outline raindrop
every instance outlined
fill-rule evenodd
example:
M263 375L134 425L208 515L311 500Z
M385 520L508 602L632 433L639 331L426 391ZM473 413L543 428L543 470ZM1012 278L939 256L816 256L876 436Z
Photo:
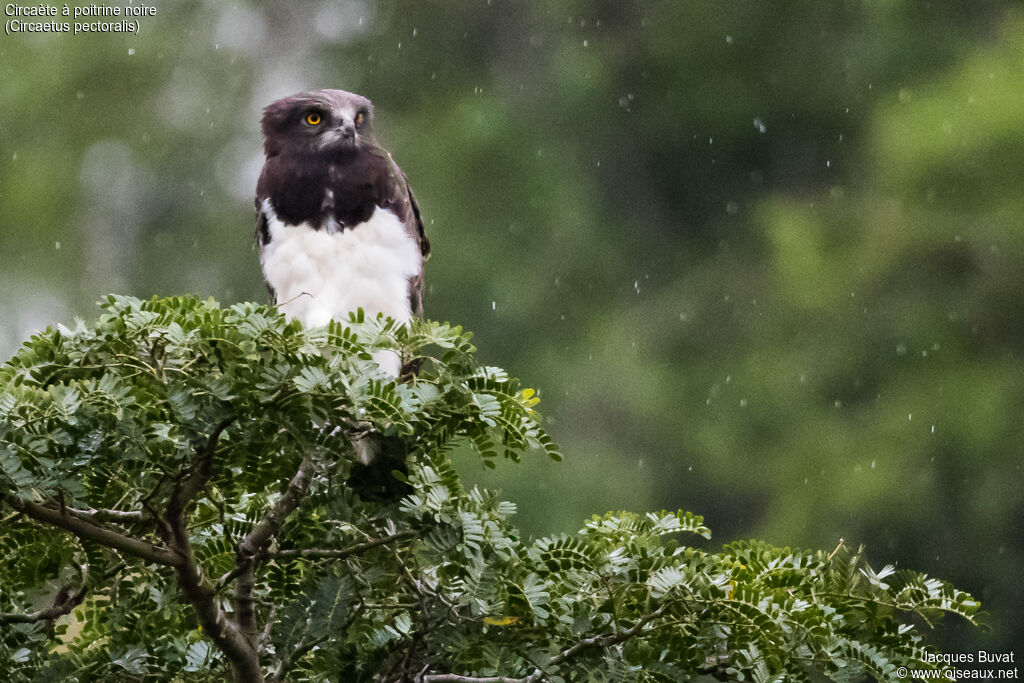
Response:
M935 424L931 425L931 433L935 433Z
M752 121L754 126L760 133L764 134L766 131L766 126L760 118L756 118Z
M133 48L129 48L128 51L128 55L131 56L135 55L135 49Z
M747 407L747 400L744 398L739 400L739 405L742 409Z
M876 469L876 461L874 460L871 461L871 466L870 466L872 470Z
M496 310L496 301L492 301L492 310Z
M912 420L912 414L908 414L908 420Z
M588 46L588 42L587 40L583 40L582 44L584 48L587 48Z
M12 155L12 161L17 161L18 157L18 153L15 151Z
M412 32L412 36L414 37L417 36L418 30L417 28L414 28Z
M725 40L726 43L731 45L733 42L733 37L730 35L726 35Z
M60 251L62 244L60 241L56 241L55 244L55 249Z

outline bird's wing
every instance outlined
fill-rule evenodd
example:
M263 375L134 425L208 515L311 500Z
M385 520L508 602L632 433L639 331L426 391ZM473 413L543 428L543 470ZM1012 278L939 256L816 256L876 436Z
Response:
M392 179L390 197L385 197L385 204L393 208L405 226L408 233L416 240L422 257L425 261L430 255L430 243L426 235L420 210L405 174L395 162L390 153L386 153ZM409 288L410 306L413 314L419 316L423 315L422 295L423 291L423 279L422 272L410 279Z
M256 215L255 238L256 244L261 251L270 240L268 220L261 203L262 188L259 188L254 202ZM276 292L267 280L267 286L270 296L271 301L276 301Z
M396 208L400 216L410 233L417 241L423 258L428 259L430 252L430 244L426 235L419 207L405 174L396 163L390 153L386 154L393 180L392 187L392 196L386 199L387 203Z

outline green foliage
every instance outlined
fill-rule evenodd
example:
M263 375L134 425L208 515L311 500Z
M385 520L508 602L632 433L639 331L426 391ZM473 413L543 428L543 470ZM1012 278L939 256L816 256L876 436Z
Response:
M888 678L896 666L923 668L925 645L915 616L929 624L948 612L972 621L979 604L943 581L888 567L875 573L857 553L790 550L756 542L731 544L715 554L686 543L693 537L711 537L700 516L682 512L594 516L578 534L526 540L509 521L516 507L481 489L464 490L447 454L458 443L467 444L486 464L536 451L560 457L533 409L538 398L501 370L477 364L468 334L456 327L418 320L409 327L360 318L309 331L268 308L245 303L222 309L212 300L181 298L145 301L111 295L96 325L46 331L30 339L0 373L0 667L13 680L171 679L222 680L232 671L239 681L248 655L268 680L444 680L444 674L529 680L684 680L704 673L735 680L807 680L813 670L835 681ZM349 479L357 470L355 441L373 437L396 444L406 463L395 475L409 488L391 499L366 496ZM403 383L383 375L370 354L388 347L422 363L417 378Z

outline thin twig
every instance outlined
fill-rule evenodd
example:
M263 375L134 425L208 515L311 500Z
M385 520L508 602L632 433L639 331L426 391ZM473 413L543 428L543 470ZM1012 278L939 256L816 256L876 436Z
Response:
M266 553L265 557L273 559L290 558L298 557L308 559L335 559L342 558L393 542L411 539L419 536L419 532L408 530L369 541L352 545L344 548L334 549L329 548L287 549Z
M88 565L81 565L80 570L81 576L81 585L77 591L71 594L71 585L62 587L55 596L51 607L31 613L0 613L0 624L11 623L33 623L41 621L48 621L52 627L53 622L60 617L68 614L83 601L89 589L88 580Z
M665 603L655 611L641 618L630 628L608 635L597 635L580 640L553 657L548 662L549 668L563 664L572 659L585 649L592 647L598 647L603 648L618 644L640 634L646 625L661 616L669 604ZM423 683L535 683L543 678L547 674L538 667L530 675L521 678L501 677L475 677L452 674L440 674L426 675L422 677Z

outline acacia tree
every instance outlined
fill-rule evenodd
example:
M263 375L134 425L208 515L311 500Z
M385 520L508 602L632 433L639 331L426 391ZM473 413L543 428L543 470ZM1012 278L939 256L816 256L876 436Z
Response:
M309 331L268 308L245 303L228 308L194 298L141 300L110 296L96 324L48 330L28 341L0 372L0 664L11 680L176 680L506 682L589 680L684 680L706 673L723 680L809 680L814 670L834 680L889 679L898 666L922 668L926 647L916 624L952 612L972 621L979 604L947 583L908 571L872 571L855 551L806 552L754 542L731 544L714 554L684 544L687 535L710 536L700 517L681 512L595 515L577 535L524 540L509 520L516 507L486 491L463 489L448 455L462 443L489 465L534 449L560 457L532 410L538 399L499 369L478 365L467 333L449 325L360 319ZM371 352L392 348L421 365L417 377L400 382L381 374ZM371 439L379 453L376 469L360 471L353 443Z

